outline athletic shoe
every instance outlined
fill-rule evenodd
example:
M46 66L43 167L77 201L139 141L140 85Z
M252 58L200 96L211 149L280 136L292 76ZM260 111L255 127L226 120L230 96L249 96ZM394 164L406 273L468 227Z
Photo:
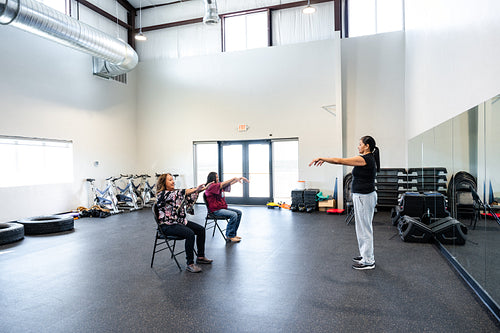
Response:
M352 261L356 263L361 263L362 258L361 256L357 256L357 257L352 258Z
M191 264L186 267L186 271L194 273L198 273L202 271L202 270L198 265L194 264Z
M201 258L197 258L196 263L199 264L210 264L214 261L211 259L209 259L205 257Z
M236 237L231 237L233 238L227 237L227 241L230 242L237 243L241 241L241 239Z
M374 269L375 267L375 263L371 264L356 263L352 265L352 268L358 270L365 270Z

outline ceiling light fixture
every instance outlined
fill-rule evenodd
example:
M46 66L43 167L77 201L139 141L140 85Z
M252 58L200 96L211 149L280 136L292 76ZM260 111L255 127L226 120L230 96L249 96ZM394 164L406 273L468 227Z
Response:
M210 25L219 23L219 16L218 14L216 0L204 0L205 4L205 14L203 18L203 22L206 24Z
M135 36L135 39L139 41L146 41L147 39L147 37L143 34L142 29L142 0L140 2L139 20L139 27L140 25L139 34L138 32Z
M310 5L310 0L308 0L307 6L303 9L303 13L306 14L311 14L315 12L316 10L316 8Z

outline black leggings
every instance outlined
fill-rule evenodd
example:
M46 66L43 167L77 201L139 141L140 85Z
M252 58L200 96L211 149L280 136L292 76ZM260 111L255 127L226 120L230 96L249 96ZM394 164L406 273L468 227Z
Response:
M189 221L188 221L186 225L180 224L176 224L170 225L162 224L161 226L164 233L168 236L177 236L185 239L185 249L186 255L187 265L194 264L194 250L195 234L196 236L196 242L198 253L198 257L205 257L205 228L199 224Z

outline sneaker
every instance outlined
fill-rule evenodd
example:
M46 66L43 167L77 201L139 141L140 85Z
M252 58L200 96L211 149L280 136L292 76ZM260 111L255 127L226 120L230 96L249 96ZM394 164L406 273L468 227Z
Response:
M371 264L356 263L352 265L352 268L358 270L363 270L374 269L375 267L375 263Z
M205 257L201 257L203 258L197 258L196 263L199 264L210 264L214 261L211 259L209 259Z
M357 256L357 257L352 258L352 261L356 263L361 263L362 258L361 256Z
M241 241L241 239L236 237L231 237L233 238L227 237L227 241L230 242L237 243Z
M198 265L194 264L191 264L186 267L187 272L188 271L194 273L198 273L202 271L202 270Z

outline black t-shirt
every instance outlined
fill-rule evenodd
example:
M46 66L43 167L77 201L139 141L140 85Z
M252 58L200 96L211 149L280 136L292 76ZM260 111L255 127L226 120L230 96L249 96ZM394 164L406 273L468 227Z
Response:
M352 185L351 192L353 193L368 194L375 191L375 180L377 167L376 164L375 159L372 153L369 153L365 155L360 155L365 161L367 165L361 166L355 166L352 171Z

